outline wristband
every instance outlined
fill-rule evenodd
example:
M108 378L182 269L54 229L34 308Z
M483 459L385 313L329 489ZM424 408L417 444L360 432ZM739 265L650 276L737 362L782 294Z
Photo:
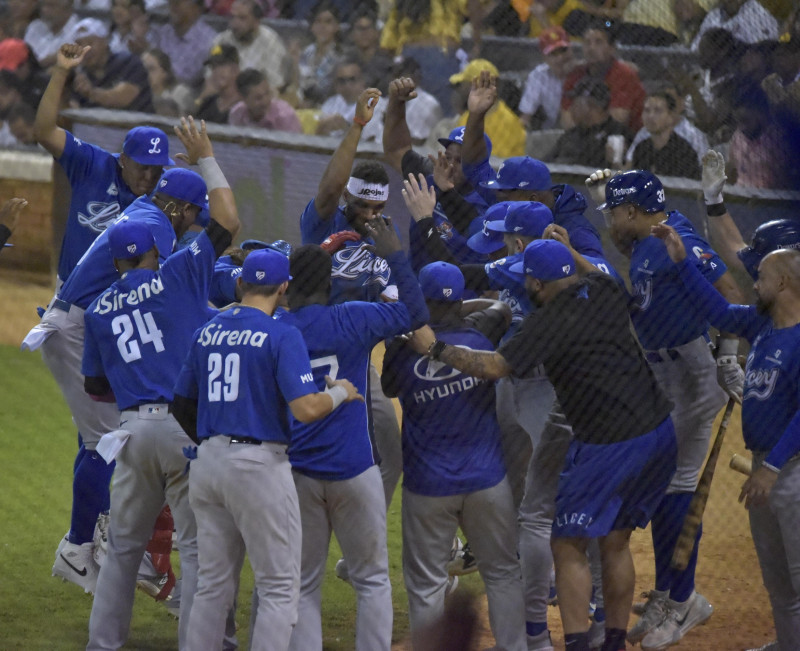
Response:
M354 115L353 122L354 123L361 126L361 127L365 127L367 125L367 121L360 118Z
M739 342L738 338L732 338L720 337L717 342L717 356L720 358L731 356L735 357L738 354Z
M770 464L766 461L763 461L761 465L769 470L774 472L778 475L780 473L780 469Z
M333 401L333 405L331 411L333 411L347 399L347 391L342 385L335 385L331 387L327 387L324 391Z
M229 184L214 157L206 157L198 159L198 166L207 187L207 191L210 192L215 189L226 188L230 188Z
M706 206L707 214L710 217L720 216L728 212L724 202L714 204L708 205Z
M431 345L427 351L426 356L430 359L437 361L445 349L448 345L444 341L436 340Z

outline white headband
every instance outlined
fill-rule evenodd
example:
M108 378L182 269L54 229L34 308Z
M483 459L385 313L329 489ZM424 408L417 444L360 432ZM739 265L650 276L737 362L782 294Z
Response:
M388 200L389 190L389 186L376 183L367 183L362 179L350 177L347 184L346 188L351 195L362 199L378 201L384 201Z

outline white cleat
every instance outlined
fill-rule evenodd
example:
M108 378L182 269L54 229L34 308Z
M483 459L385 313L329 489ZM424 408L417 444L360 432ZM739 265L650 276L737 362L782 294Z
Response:
M94 562L93 543L89 542L79 545L70 543L66 537L59 544L51 575L60 577L64 580L72 582L84 589L86 593L93 594L95 590L100 567Z
M667 615L661 623L647 634L641 642L642 650L647 651L658 651L678 643L693 627L706 623L713 613L713 608L706 598L694 591L692 595L685 603L680 603L669 600L667 607Z
M665 618L667 613L667 609L668 593L654 590L649 593L647 601L644 606L640 618L632 628L627 632L627 641L632 644L638 643L652 630L659 626Z

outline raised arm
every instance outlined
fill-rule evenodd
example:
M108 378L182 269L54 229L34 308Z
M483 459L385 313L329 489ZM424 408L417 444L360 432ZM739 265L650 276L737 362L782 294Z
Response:
M373 88L368 88L362 92L356 103L355 115L353 121L329 162L322 176L314 202L314 206L321 219L328 220L334 215L340 198L348 181L357 150L358 145L363 129L372 118L375 107L381 94L380 90Z
M581 274L595 273L598 271L597 267L587 260L576 250L572 246L570 242L568 232L563 227L553 223L546 227L542 235L542 239L552 239L560 242L566 246L570 252L575 262L577 270Z
M402 174L402 160L405 153L412 149L412 138L406 120L406 102L417 97L416 86L413 80L407 77L403 77L392 80L389 86L389 100L384 116L383 143L384 156L387 163Z
M497 92L496 79L487 71L483 71L472 82L472 87L468 99L468 114L462 146L462 164L476 164L488 159L488 152L484 138L485 130L485 116L495 103L497 99Z
M702 182L705 203L707 208L709 230L715 248L729 268L735 268L745 271L744 266L736 254L747 246L739 230L725 206L723 198L723 189L727 177L725 173L725 161L722 154L710 149L703 157Z
M66 132L56 125L64 88L71 71L82 63L85 55L91 48L87 46L80 46L76 44L63 44L57 53L56 62L52 69L50 79L38 107L34 124L34 134L38 143L44 147L54 158L59 159L64 151L66 140Z

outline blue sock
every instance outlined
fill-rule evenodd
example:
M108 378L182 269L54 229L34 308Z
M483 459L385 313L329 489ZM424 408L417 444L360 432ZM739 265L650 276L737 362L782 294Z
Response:
M541 634L547 630L548 626L547 622L534 622L526 621L526 631L527 635L533 637Z
M605 612L603 607L597 607L594 612L593 617L594 621L600 623L605 621L606 617Z
M583 632L581 633L577 633L565 634L565 646L567 651L591 651L588 642L588 632Z
M107 464L103 458L95 452L87 450L75 471L73 483L73 504L69 542L75 544L83 544L92 540L97 519L100 512L107 511L110 505L110 494L109 485L115 464Z
M677 493L665 495L655 512L651 522L656 568L656 590L669 591L671 600L682 601L688 599L694 589L694 581L699 541L702 534L702 526L699 528L692 554L686 569L680 572L671 568L671 558L692 498L692 493Z

